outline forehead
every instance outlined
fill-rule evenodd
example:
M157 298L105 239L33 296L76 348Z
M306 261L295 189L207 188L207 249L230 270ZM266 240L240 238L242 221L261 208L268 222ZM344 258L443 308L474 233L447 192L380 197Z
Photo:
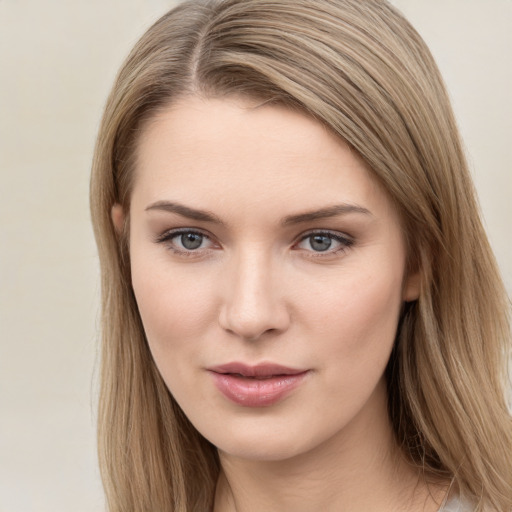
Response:
M219 206L238 203L239 208L257 208L264 212L271 205L275 209L306 207L324 207L327 203L355 202L386 203L386 199L366 163L341 139L316 120L290 108L240 98L210 99L187 97L163 110L144 127L138 144L133 199L143 198L147 202L169 199L185 201L192 206L205 207L204 202Z

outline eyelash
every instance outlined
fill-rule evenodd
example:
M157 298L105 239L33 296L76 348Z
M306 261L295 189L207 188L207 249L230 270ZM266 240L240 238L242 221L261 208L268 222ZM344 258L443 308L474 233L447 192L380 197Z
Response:
M350 237L339 232L335 232L327 230L313 230L302 235L298 241L294 245L294 247L303 242L314 237L326 237L339 243L339 247L335 249L328 248L327 250L323 251L305 250L309 257L316 258L328 257L336 254L343 253L354 244L354 240Z
M313 258L325 258L336 254L343 253L354 244L354 240L350 237L337 232L326 230L313 230L306 233L302 234L292 247L301 250L298 245L305 241L314 237L326 237L340 244L339 248L333 249L328 248L324 251L304 250L308 257ZM211 237L205 233L199 230L190 228L181 228L167 231L158 236L155 241L166 246L172 252L181 256L192 257L204 256L206 251L210 251L211 247L200 249L180 249L172 240L183 234L197 235L208 241L212 242Z
M164 245L175 254L187 257L196 257L204 254L205 249L192 250L182 249L178 247L173 243L173 239L185 234L196 235L203 237L203 239L211 241L211 237L199 230L188 228L182 228L167 231L163 233L156 238L156 242Z

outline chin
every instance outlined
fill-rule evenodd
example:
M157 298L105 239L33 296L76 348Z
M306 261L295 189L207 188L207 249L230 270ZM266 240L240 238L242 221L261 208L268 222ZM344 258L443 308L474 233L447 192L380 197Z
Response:
M292 459L320 448L326 444L340 432L336 429L324 428L319 429L300 421L299 419L284 421L271 421L257 421L263 418L253 418L248 421L236 421L230 425L226 422L218 429L206 429L201 432L212 444L218 448L220 454L245 460L274 462Z
M250 461L267 462L276 462L289 460L301 455L305 450L308 451L305 447L281 438L275 438L273 439L251 439L250 441L240 440L234 440L224 443L219 443L218 449L220 454L225 454L238 459L242 459Z

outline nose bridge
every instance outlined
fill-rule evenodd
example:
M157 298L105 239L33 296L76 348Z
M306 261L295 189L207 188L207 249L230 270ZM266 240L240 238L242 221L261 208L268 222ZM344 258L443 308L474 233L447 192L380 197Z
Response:
M221 315L220 322L223 328L245 339L257 339L266 332L284 330L288 324L288 316L284 302L281 298L275 277L277 269L270 252L261 247L254 245L241 249L233 258L228 270L227 289Z

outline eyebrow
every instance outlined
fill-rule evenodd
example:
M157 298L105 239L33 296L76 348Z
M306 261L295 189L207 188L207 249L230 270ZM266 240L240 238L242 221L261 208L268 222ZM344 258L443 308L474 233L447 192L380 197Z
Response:
M209 211L196 209L177 203L166 201L158 201L146 207L145 211L153 211L151 210L163 211L171 213L175 213L179 215L190 219L222 225L224 224L219 217Z
M287 216L280 222L284 226L293 225L353 213L357 213L372 216L371 212L367 209L358 205L344 203L344 204L335 205L320 209L293 215ZM166 201L158 201L148 206L145 211L162 211L176 214L194 220L213 223L224 226L224 222L217 216L209 211L192 208L178 203Z
M372 214L369 210L358 205L350 204L339 204L317 210L289 216L285 217L282 223L284 226L293 225L316 220L335 217L340 215L344 215L352 213L357 213L371 216Z

